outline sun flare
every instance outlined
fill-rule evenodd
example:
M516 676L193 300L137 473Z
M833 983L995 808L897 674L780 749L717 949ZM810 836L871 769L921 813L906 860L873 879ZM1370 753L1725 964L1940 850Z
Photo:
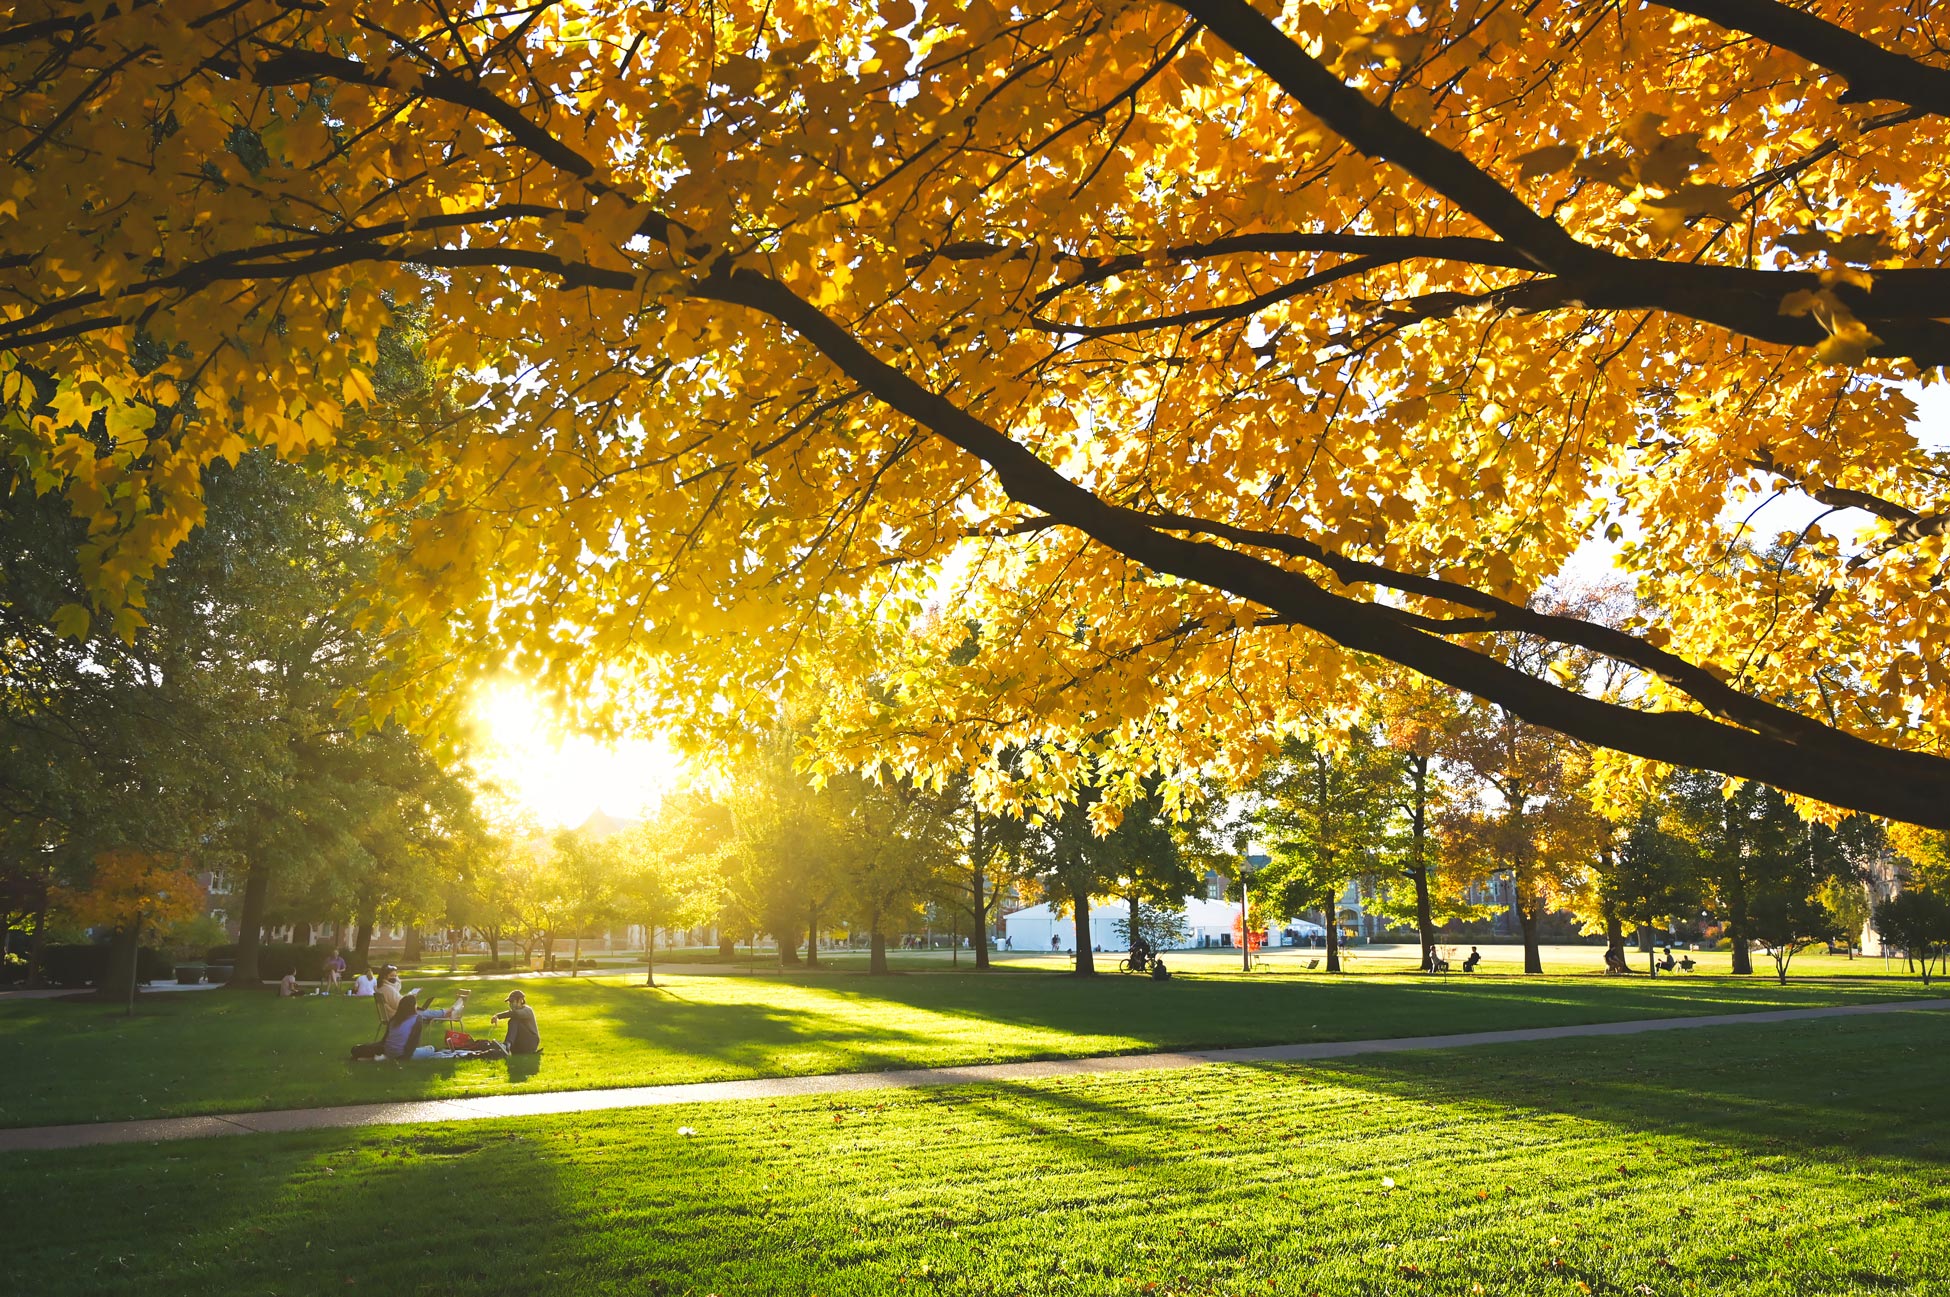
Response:
M661 738L636 738L613 744L565 731L542 698L519 683L499 683L482 688L472 709L480 727L482 746L479 765L484 775L516 806L548 828L578 826L599 810L619 818L643 818L682 776L682 760Z

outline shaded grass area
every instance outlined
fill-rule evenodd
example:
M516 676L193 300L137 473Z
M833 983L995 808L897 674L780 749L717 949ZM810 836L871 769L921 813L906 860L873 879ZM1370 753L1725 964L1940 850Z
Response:
M537 1010L546 1051L538 1067L512 1070L507 1062L349 1063L348 1047L378 1033L370 1001L221 991L154 995L129 1019L112 1006L62 1000L0 1001L0 1125L14 1126L537 1090L579 1089L1189 1048L1413 1035L1872 1001L1916 996L1915 985L1835 980L1780 986L1754 979L1464 979L1180 977L1162 984L1135 977L1076 978L1020 973L985 976L671 977L655 991L621 978L476 980L470 1025L482 1033L509 986L523 986ZM424 982L444 1004L452 987Z
M1683 1062L1669 1042L1611 1038L1289 1065L1107 1075L1034 1083L349 1132L326 1132L19 1156L0 1183L12 1275L33 1277L38 1295L377 1292L420 1294L1077 1294L1942 1294L1950 1271L1950 1120L1936 1074L1950 1044L1950 1015L1919 1013L1834 1023L1715 1029L1690 1038Z

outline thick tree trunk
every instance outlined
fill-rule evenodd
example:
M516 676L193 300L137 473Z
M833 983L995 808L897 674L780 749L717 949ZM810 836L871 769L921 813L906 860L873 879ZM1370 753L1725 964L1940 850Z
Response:
M777 944L780 964L785 967L799 967L801 962L798 950L796 933L787 928L773 934Z
M423 934L419 926L416 924L407 926L404 936L402 955L402 964L416 964L423 958Z
M313 936L312 926L309 922L299 922L294 925L292 941L295 946L306 947L311 945Z
M371 947L375 926L375 917L370 908L360 919L357 926L355 950L355 965L362 970L371 971Z
M133 925L116 930L112 936L103 976L95 991L95 997L102 1000L126 1005L126 1012L133 1016L139 966L139 940L137 930Z
M1624 965L1624 936L1621 922L1614 905L1607 904L1604 915L1608 967L1613 960L1621 969Z
M1420 866L1410 871L1416 894L1417 925L1421 951L1421 969L1426 972L1433 968L1436 956L1435 934L1432 916L1432 906L1426 866Z
M580 960L579 956L582 933L579 928L573 939L571 966L572 977L579 976L579 970Z
M655 987L654 969L656 938L656 927L654 917L645 923L646 986Z
M239 919L239 935L233 968L227 985L234 988L257 989L262 981L259 965L262 926L268 898L269 868L254 859L249 866Z
M489 946L490 962L499 963L499 954L500 936L498 927L482 929L482 935Z
M1330 973L1339 973L1343 970L1340 954L1340 937L1336 904L1337 897L1330 893L1324 900L1322 910L1324 919L1326 963L1326 971Z
M818 917L818 907L816 903L809 904L806 943L807 947L806 964L809 968L818 968L818 936L819 932Z
M1656 978L1657 972L1657 966L1656 943L1653 938L1652 929L1643 926L1639 931L1640 944L1643 951L1647 954L1648 964L1648 975Z
M1429 757L1417 754L1410 757L1408 763L1413 791L1409 817L1411 833L1411 866L1408 872L1415 887L1417 924L1421 950L1421 969L1426 972L1433 968L1436 957L1436 941L1433 921L1427 858L1427 785Z
M727 959L735 958L735 937L721 929L718 938L718 945L720 956Z
M1539 974L1543 973L1538 932L1542 898L1532 897L1530 906L1527 910L1520 900L1515 906L1523 936L1524 958L1524 973L1529 974Z
M986 884L985 871L979 866L973 870L973 901L972 914L973 926L972 941L975 967L978 971L987 970L990 966L988 922L988 903L986 899Z
M887 957L886 940L876 921L870 934L869 961L869 974L886 974L890 971Z
M1084 888L1073 891L1073 913L1076 938L1076 955L1075 972L1080 975L1094 975L1095 971L1093 953L1091 948L1089 920L1090 916L1088 890Z
M36 907L34 932L28 950L25 987L38 988L42 983L42 967L46 938L50 891L46 873L42 873Z
M1747 889L1743 871L1736 869L1727 896L1729 910L1727 928L1731 951L1731 972L1738 975L1751 975L1754 971L1750 948Z

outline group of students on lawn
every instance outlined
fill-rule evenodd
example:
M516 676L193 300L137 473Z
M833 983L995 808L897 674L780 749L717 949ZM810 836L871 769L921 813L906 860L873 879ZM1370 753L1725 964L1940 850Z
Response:
M494 1015L491 1021L508 1023L503 1040L476 1040L452 1029L439 1045L421 1043L426 1024L433 1022L458 1023L466 1008L468 989L459 990L454 1004L446 1009L420 1006L418 991L402 992L397 968L389 965L381 970L372 989L381 1032L378 1040L354 1046L350 1052L355 1060L450 1058L496 1058L540 1054L541 1046L535 1013L521 990L510 991L506 997L507 1009Z

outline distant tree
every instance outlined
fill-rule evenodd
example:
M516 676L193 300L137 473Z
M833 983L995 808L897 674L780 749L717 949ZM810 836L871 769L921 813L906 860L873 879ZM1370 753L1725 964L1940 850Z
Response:
M923 901L940 893L942 877L953 864L956 852L950 815L939 794L896 776L879 781L860 774L834 777L820 791L821 825L836 886L836 899L856 931L865 930L869 939L869 973L888 973L887 941L919 916Z
M1752 974L1751 942L1759 937L1752 918L1755 899L1762 891L1779 888L1777 877L1793 858L1800 822L1780 795L1760 784L1731 782L1718 775L1696 770L1679 770L1667 781L1668 825L1691 844L1705 900L1724 925L1731 952L1731 972L1740 975ZM1786 911L1779 903L1774 907L1777 918Z
M1874 907L1874 924L1884 943L1902 951L1919 966L1923 983L1928 986L1934 969L1950 964L1950 897L1933 889L1909 888L1888 897Z
M1174 823L1167 814L1157 779L1142 780L1143 795L1127 806L1107 845L1113 846L1121 865L1115 881L1116 893L1126 901L1127 913L1117 924L1128 942L1132 931L1145 932L1147 923L1155 925L1161 920L1145 918L1147 907L1154 915L1181 916L1184 900L1201 888L1204 876L1181 845L1184 837L1181 824ZM1165 925L1175 942L1183 939L1175 926ZM1205 809L1201 805L1190 808L1195 815Z
M1527 722L1508 709L1473 702L1465 707L1445 746L1445 756L1466 778L1467 787L1445 815L1445 838L1451 850L1477 860L1479 869L1507 872L1512 880L1513 907L1523 941L1525 973L1542 973L1539 923L1546 913L1573 903L1584 886L1607 829L1586 796L1588 752L1562 735Z
M1657 804L1647 805L1606 848L1607 859L1597 881L1605 912L1616 915L1621 922L1634 924L1648 934L1670 926L1672 920L1697 908L1700 894L1696 858L1685 841L1665 829L1660 823ZM1648 973L1656 977L1657 961L1648 943Z
M816 963L821 913L833 905L841 885L833 870L834 843L830 800L799 762L807 741L798 727L783 725L762 736L756 748L729 761L721 800L727 811L735 849L727 855L723 869L724 885L716 918L725 933L758 930L773 936L782 966L799 964L798 948L803 933L809 962Z
M1190 927L1183 909L1141 903L1136 912L1135 920L1128 914L1115 920L1114 929L1129 947L1135 937L1139 937L1154 951L1174 949L1183 945L1190 935Z
M944 806L948 809L960 849L958 861L942 878L945 901L969 920L975 967L980 971L990 967L990 935L1005 889L1025 875L1025 842L1031 827L1021 815L993 812L981 807L971 779L965 774L951 778L945 790Z
M1822 903L1834 917L1845 944L1848 957L1852 959L1873 916L1874 899L1866 882L1858 877L1834 877L1825 881L1819 894Z
M1376 745L1368 731L1358 727L1322 738L1287 737L1255 786L1255 827L1271 859L1257 881L1268 912L1286 916L1319 907L1326 932L1326 964L1328 972L1341 972L1338 902L1350 878L1375 871L1396 788L1397 759Z
M1397 889L1384 886L1378 892L1375 910L1386 917L1412 922L1418 933L1421 967L1425 972L1435 965L1437 925L1452 919L1475 917L1480 909L1466 901L1468 876L1461 862L1444 859L1438 827L1455 791L1440 758L1445 742L1460 717L1455 692L1406 675L1381 695L1378 718L1380 740L1400 764L1385 856L1392 872L1408 881L1410 888L1405 905Z
M616 898L621 911L640 922L645 929L646 986L654 986L656 935L661 928L687 927L708 917L723 890L723 872L735 848L728 809L697 792L667 795L651 817L622 836L619 846L620 873Z
M195 872L179 857L132 850L107 851L97 858L93 876L84 890L60 890L54 903L76 922L91 928L107 928L115 934L116 955L100 988L101 995L121 995L126 987L127 1012L133 1015L139 971L139 952L146 935L197 916L202 908L205 892Z
M586 829L560 829L550 838L550 868L555 880L561 922L567 924L572 943L571 974L579 977L581 941L591 930L618 915L618 887L623 870L621 845L615 836L601 837Z
M1121 806L1109 798L1106 784L1122 780L1109 772L1098 772L1095 779L1080 784L1069 799L1053 812L1032 819L1024 840L1024 858L1058 913L1068 910L1074 925L1077 976L1096 973L1090 926L1092 898L1131 888L1137 900L1176 899L1185 893L1175 880L1182 877L1183 861L1155 791L1135 783L1118 790L1129 799Z
M1754 936L1766 947L1775 966L1779 982L1785 986L1789 966L1795 955L1810 946L1834 940L1841 931L1832 911L1822 904L1814 890L1820 882L1810 879L1808 890L1786 886L1770 887L1752 900L1751 914Z

